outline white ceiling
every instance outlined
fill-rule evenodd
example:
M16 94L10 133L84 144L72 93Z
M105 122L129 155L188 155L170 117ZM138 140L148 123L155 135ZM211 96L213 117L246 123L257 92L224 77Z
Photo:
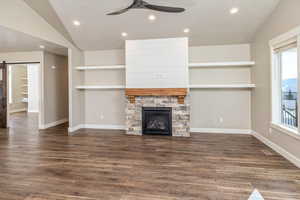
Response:
M52 43L46 42L40 39L27 35L23 33L8 29L4 27L0 26L0 52L8 52L29 51L41 51L40 45L44 45L45 49L43 50L50 52L61 55L67 55L68 53L67 49L58 45Z
M178 14L163 13L149 10L132 10L124 14L117 16L107 16L106 13L118 10L127 6L133 1L131 0L50 0L51 4L73 39L73 40L82 50L96 50L124 48L124 38L121 37L121 32L127 32L129 36L125 39L142 39L155 38L178 37L187 36L183 32L183 28L190 28L191 32L188 35L190 39L190 46L205 45L215 45L245 43L250 42L255 33L259 27L269 16L280 0L148 0L149 3L161 5L182 7L186 8L186 12ZM229 9L234 6L239 7L240 11L237 15L229 15ZM149 14L155 14L158 19L151 23L147 18ZM75 27L72 23L73 20L78 20L82 23L80 27Z

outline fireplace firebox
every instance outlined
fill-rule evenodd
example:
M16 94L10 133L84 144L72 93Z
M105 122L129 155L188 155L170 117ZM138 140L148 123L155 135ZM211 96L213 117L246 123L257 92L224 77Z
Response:
M172 136L172 108L168 107L143 107L142 110L142 133L146 135L159 135Z

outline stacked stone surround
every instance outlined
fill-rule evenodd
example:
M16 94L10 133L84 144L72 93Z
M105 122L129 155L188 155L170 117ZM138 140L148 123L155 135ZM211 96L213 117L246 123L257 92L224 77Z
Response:
M178 104L178 100L177 97L161 96L139 96L135 98L135 103L130 103L127 97L126 102L126 116L127 134L132 135L142 135L142 107L172 107L172 135L179 137L190 137L190 100L189 96L186 96L184 104Z

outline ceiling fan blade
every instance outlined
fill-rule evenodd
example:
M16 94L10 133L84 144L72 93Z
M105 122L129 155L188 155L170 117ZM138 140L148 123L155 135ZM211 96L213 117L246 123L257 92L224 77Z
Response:
M109 13L106 15L119 15L128 11L130 8L126 8L115 12Z
M183 8L173 7L161 6L149 4L144 5L146 8L158 11L164 12L177 13L183 12L186 10Z
M130 9L134 7L140 0L134 0L132 4L126 8L115 12L109 13L106 15L118 15L122 14L126 12Z

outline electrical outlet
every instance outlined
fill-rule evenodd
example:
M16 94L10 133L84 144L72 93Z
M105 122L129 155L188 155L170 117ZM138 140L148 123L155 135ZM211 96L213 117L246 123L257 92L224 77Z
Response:
M104 118L104 116L101 112L100 119L103 120Z
M221 123L225 122L224 121L224 120L221 116L219 119L220 124Z

